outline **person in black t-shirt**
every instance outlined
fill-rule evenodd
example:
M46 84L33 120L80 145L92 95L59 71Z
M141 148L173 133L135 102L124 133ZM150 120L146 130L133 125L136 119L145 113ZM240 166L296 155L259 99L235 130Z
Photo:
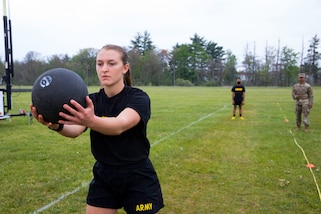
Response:
M96 71L101 84L101 88L98 92L93 93L86 97L87 107L85 108L75 101L71 100L70 105L66 104L63 106L71 115L60 112L59 115L66 120L58 120L59 125L46 122L41 115L37 114L36 108L31 105L31 110L35 118L41 123L56 131L60 134L67 137L77 137L90 127L90 132L91 150L96 162L93 168L93 179L90 185L87 200L86 214L97 213L116 214L118 209L123 208L128 213L144 213L154 214L164 207L162 193L159 181L155 170L149 158L150 144L146 134L147 124L151 114L150 109L150 100L148 95L143 91L137 88L132 87L131 78L128 60L128 56L124 48L114 45L105 45L98 53L96 59Z
M231 90L232 92L232 97L233 113L232 120L236 119L235 118L235 117L237 106L239 107L239 115L241 120L244 120L244 118L242 115L242 106L244 105L245 97L245 88L241 83L241 79L237 79L236 81L236 85L233 86Z

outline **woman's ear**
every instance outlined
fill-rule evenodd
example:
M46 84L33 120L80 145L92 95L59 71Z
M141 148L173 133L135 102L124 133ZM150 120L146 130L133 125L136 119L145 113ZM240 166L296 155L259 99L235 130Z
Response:
M129 68L129 64L128 63L124 65L123 75L124 74L126 74L128 72Z

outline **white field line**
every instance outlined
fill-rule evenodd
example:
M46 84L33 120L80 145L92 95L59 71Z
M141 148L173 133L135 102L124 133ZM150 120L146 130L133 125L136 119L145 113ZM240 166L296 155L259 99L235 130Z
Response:
M199 120L194 121L187 125L181 128L174 132L173 132L157 141L155 141L152 145L151 143L151 147L155 146L161 142L177 134L185 129L190 127L197 123L198 123L207 118L210 117L216 113L225 109L226 109L226 105L224 105L224 106L209 114L198 119ZM61 201L65 198L72 194L73 194L79 191L80 189L88 186L90 182L85 182L80 186L78 187L73 190L62 195L60 197L46 205L40 208L29 214L37 214L47 209L57 203Z
M151 143L151 147L155 146L161 142L184 130L185 129L190 127L197 123L198 123L203 120L207 118L212 116L214 114L225 109L226 107L226 106L225 104L222 108L218 109L215 111L207 115L202 117L195 121L194 121L187 125L181 128L174 132L173 132L157 141L155 141L152 145Z
M81 188L86 187L89 185L89 182L84 182L86 183L82 183L82 185L69 192L66 193L61 196L54 201L53 201L46 205L38 209L31 213L28 214L36 214L41 212L47 209L55 204L59 202L68 196L77 192L81 189Z

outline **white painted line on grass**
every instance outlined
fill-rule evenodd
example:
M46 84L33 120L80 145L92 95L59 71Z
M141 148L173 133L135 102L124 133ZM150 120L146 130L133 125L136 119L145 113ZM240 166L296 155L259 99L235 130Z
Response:
M194 121L187 125L181 128L174 132L173 132L157 141L152 144L151 143L151 147L155 146L161 142L184 130L184 129L188 128L197 123L198 123L207 118L210 117L216 113L225 109L226 107L226 105L224 105L224 106L209 114L198 119L199 120ZM84 182L86 183L82 183L82 185L69 192L66 193L61 196L54 201L40 208L29 214L37 214L47 209L55 204L59 202L70 195L75 193L79 191L81 189L88 186L90 182Z
M89 182L84 182L86 183L82 183L82 185L78 187L71 191L64 194L54 201L53 201L50 203L46 205L45 206L38 209L31 213L29 214L37 214L47 209L55 204L59 202L68 196L77 192L81 189L81 188L86 187L89 185Z
M226 107L226 105L225 105L221 108L216 110L216 111L209 114L198 119L199 120L194 121L187 125L181 128L174 132L173 132L157 141L152 144L151 143L151 147L155 146L161 142L173 136L187 128L188 128L197 123L207 118L212 116L214 114L225 109Z

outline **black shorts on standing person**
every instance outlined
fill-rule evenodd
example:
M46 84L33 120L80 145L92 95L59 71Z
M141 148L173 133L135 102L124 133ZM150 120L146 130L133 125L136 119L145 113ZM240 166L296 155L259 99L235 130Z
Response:
M155 171L150 161L146 160L136 166L120 167L115 168L111 166L105 165L99 162L96 162L93 169L94 178L91 182L87 199L87 204L98 207L102 207L118 209L124 207L124 210L128 213L147 213L154 214L158 210L164 206L159 182Z

